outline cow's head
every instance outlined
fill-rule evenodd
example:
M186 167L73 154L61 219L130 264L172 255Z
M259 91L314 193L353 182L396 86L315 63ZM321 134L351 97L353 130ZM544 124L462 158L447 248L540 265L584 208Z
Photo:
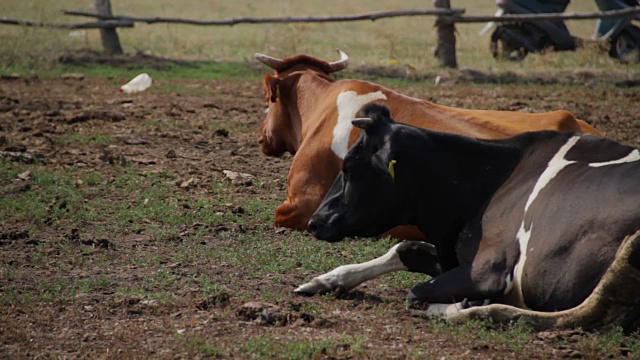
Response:
M353 125L363 130L356 142L345 157L342 170L309 222L309 230L319 239L330 241L338 241L347 236L372 236L380 234L396 225L400 225L407 189L403 187L405 173L401 159L397 159L394 143L395 136L403 125L395 123L390 117L389 109L382 105L371 104L364 107L360 113L362 117L352 121Z
M348 65L349 58L346 53L338 49L341 59L334 62L329 62L307 55L297 55L283 59L279 59L256 53L255 56L257 60L275 70L275 74L266 74L263 83L264 94L268 105L266 116L261 126L259 141L261 151L265 154L271 156L280 156L286 152L295 153L300 145L301 137L301 130L300 115L298 109L298 98L302 96L323 96L319 94L304 94L305 89L297 88L299 77L306 71L312 71L321 77L333 81L329 74L345 69Z

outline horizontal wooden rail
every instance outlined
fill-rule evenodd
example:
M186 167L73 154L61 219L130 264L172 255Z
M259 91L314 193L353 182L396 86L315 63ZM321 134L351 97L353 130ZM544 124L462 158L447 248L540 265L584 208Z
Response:
M144 22L149 24L158 23L169 23L195 25L225 25L230 26L243 23L249 23L253 24L264 23L299 23L355 21L368 20L374 21L378 19L403 16L442 15L454 15L464 13L465 9L461 8L454 8L452 9L416 9L398 10L380 11L360 14L348 15L304 16L268 17L238 17L230 19L208 20L197 20L180 18L162 17L115 16L106 16L102 14L84 11L74 10L64 10L63 13L67 15L83 16L92 17L105 20L125 20L137 22Z
M501 16L480 16L458 15L444 16L440 18L442 22L457 23L492 22L516 22L542 20L574 20L587 19L610 18L621 17L633 15L640 13L640 6L630 8L600 12L576 13L550 13L528 14L505 14Z
M238 17L230 19L204 20L164 17L145 17L120 15L106 16L96 13L77 10L63 10L64 14L68 15L94 17L103 20L115 20L152 23L170 23L196 25L225 25L230 26L243 23L250 23L254 24L263 23L319 22L333 22L369 20L373 21L384 18L394 17L432 15L439 16L439 22L444 23L503 22L514 22L544 20L572 20L620 17L640 14L640 6L631 8L601 12L569 13L510 14L499 16L490 15L484 16L463 15L466 10L462 8L442 9L416 9L381 11L361 14L347 15L305 16L298 17L294 16L278 17Z
M134 27L134 22L130 20L110 20L104 21L104 20L92 22L80 23L74 23L70 24L66 23L50 23L37 21L17 19L8 18L4 17L0 17L0 24L15 25L30 27L61 28L59 29L94 29L103 28L126 27Z
M572 20L620 17L640 14L640 6L631 8L601 12L577 13L551 13L529 14L507 14L500 16L483 16L463 15L466 10L462 8L442 9L415 9L382 11L350 15L303 16L269 17L238 17L230 19L208 20L198 20L181 18L161 17L148 17L117 15L107 16L96 13L78 10L64 10L63 13L67 15L93 17L101 20L96 22L76 23L71 24L65 23L52 23L0 17L0 24L16 25L34 27L42 27L72 29L108 28L121 27L133 27L135 22L142 22L150 24L157 23L169 23L195 25L223 25L230 26L244 23L257 24L261 23L330 22L374 20L393 17L430 15L439 16L438 23L444 24L451 23L500 22L514 22L544 20Z

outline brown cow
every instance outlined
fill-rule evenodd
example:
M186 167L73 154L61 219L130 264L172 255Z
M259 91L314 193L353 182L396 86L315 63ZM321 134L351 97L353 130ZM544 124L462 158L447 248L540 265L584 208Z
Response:
M598 131L584 121L578 120L568 111L561 110L544 113L525 113L509 111L471 110L444 106L400 94L377 84L355 79L334 80L330 74L345 69L350 58L338 49L341 59L334 62L329 62L307 55L298 55L282 59L277 59L261 54L255 54L256 59L275 70L275 74L266 74L264 80L264 90L268 104L268 113L262 124L259 141L261 152L271 156L280 156L286 152L295 155L288 176L288 198L276 209L275 226L306 230L309 219L320 203L341 168L342 160L357 137L359 131L351 125L351 121L362 106L374 101L384 104L390 109L393 119L416 126L482 138L504 138L525 131L549 129L564 131L577 131L600 135ZM424 237L414 227L395 228L388 234L403 239L419 239Z

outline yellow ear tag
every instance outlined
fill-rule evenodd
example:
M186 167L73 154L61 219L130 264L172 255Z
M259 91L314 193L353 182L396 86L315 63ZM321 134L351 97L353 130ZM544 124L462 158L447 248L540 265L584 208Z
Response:
M394 165L395 165L397 161L394 159L390 161L388 165L388 171L391 176L392 180L395 180L395 172Z

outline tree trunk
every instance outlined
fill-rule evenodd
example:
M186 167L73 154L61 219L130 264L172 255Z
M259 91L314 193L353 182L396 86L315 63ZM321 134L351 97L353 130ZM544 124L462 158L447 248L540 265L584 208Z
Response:
M100 31L104 52L105 54L110 55L119 55L123 54L123 52L117 32L115 26L110 28L101 28ZM95 9L97 13L109 16L113 15L112 14L111 5L110 0L95 0Z
M437 34L438 37L436 50L434 55L439 59L442 66L446 67L457 68L456 49L455 26L453 22L448 24L442 21L436 20ZM433 0L434 8L440 8L451 9L450 0Z

